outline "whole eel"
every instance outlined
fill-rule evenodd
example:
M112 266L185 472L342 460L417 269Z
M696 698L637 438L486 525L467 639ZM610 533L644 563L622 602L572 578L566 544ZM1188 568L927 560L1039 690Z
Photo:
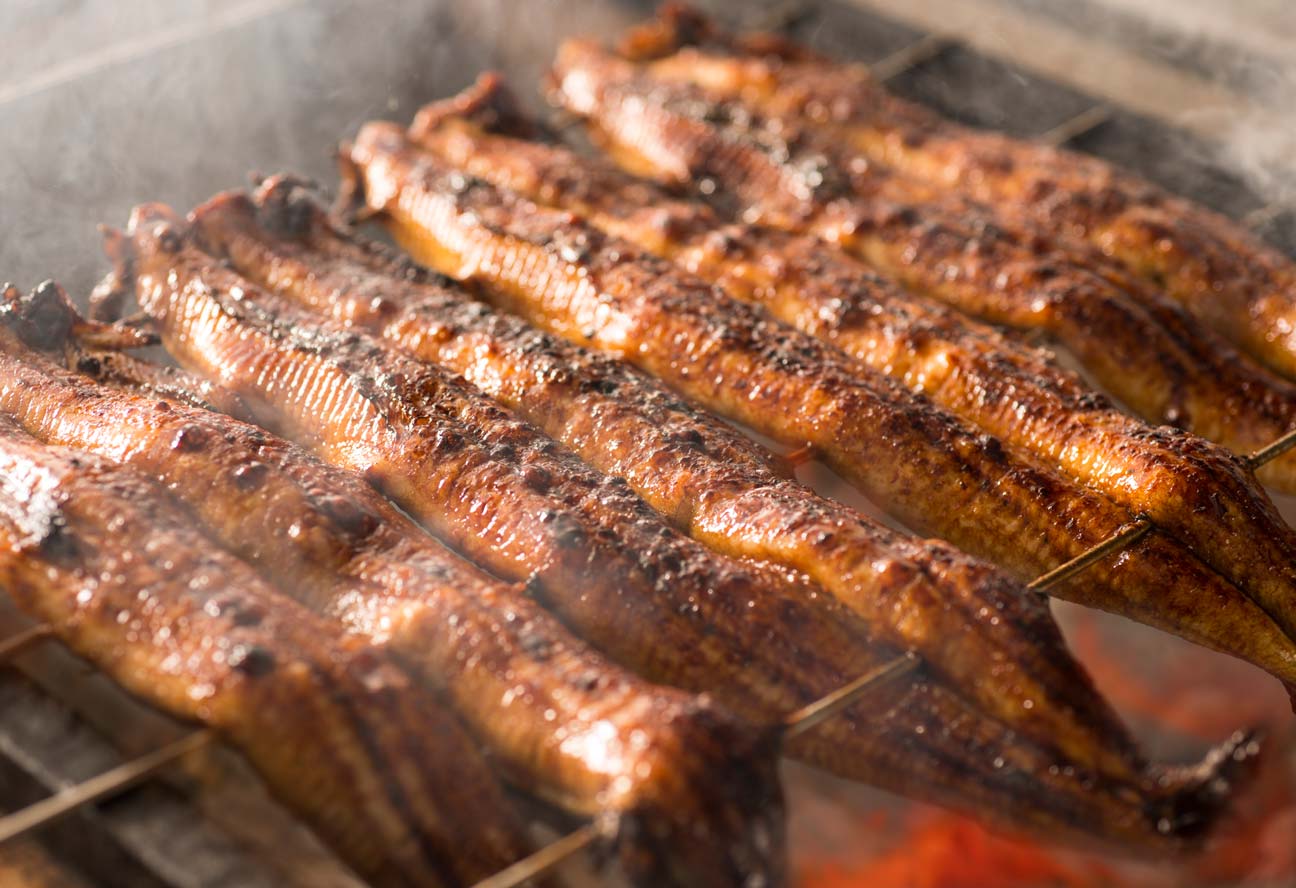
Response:
M205 723L246 757L276 795L365 878L384 886L464 886L486 877L526 853L524 834L488 766L458 722L440 703L370 645L271 590L248 566L211 544L167 494L136 471L76 450L39 444L7 418L0 418L0 585L29 616L47 623L67 646L133 694L180 719Z
M798 118L770 115L741 96L680 81L652 65L633 65L586 43L571 41L559 54L557 101L597 119L598 134L616 159L636 172L703 191L724 214L819 237L860 258L910 289L992 322L1044 333L1065 345L1095 379L1138 414L1152 421L1187 428L1240 452L1253 452L1296 426L1296 386L1253 362L1169 297L1130 274L1096 249L1037 224L953 195L930 195L921 184L858 155ZM1265 479L1287 489L1296 488L1296 454L1267 470Z
M916 530L937 535L1028 580L1066 562L1129 525L1131 513L991 436L978 432L895 381L682 271L594 228L573 214L545 209L466 175L413 145L396 125L373 123L364 126L348 156L354 191L416 257L457 278L475 280L493 303L569 340L595 347L639 366L695 401L790 446L809 444L822 459L879 505ZM1227 650L1290 677L1292 640L1261 606L1159 530L1054 590L1059 596L1128 616L1215 648ZM1296 603L1279 599L1279 615L1292 615Z
M519 581L593 643L656 679L707 692L752 722L773 723L896 655L898 649L878 639L834 601L792 576L723 559L671 530L620 480L599 475L465 384L354 332L307 314L263 290L194 247L191 234L175 215L156 205L135 210L126 242L109 243L124 280L134 281L136 300L154 321L167 348L182 364L236 391L263 420L308 443L326 459L361 471L406 509L490 570ZM836 773L1022 828L1151 850L1179 847L1201 837L1226 801L1238 771L1247 772L1253 741L1240 734L1192 769L1150 769L1139 780L1122 780L1077 766L1052 748L1031 741L970 706L934 677L920 673L892 683L789 743L791 754Z
M796 115L870 158L935 188L1013 210L1044 225L1090 243L1184 305L1195 316L1276 371L1296 379L1296 263L1238 223L1107 162L1082 153L963 126L895 96L871 78L864 66L835 63L776 35L755 33L734 38L685 8L667 6L654 24L631 35L622 47L635 56L658 57L690 42L718 48L732 57L713 60L713 53L666 63L684 76L738 88L779 114Z
M174 401L174 392L195 386L171 372L165 400L120 390L117 384L145 385L129 371L149 366L135 358L127 368L79 348L87 328L58 288L46 285L27 298L12 298L0 321L0 413L12 417L39 438L125 462L158 479L198 517L211 534L303 604L398 657L408 669L445 698L517 786L580 814L598 815L603 834L616 840L624 868L643 885L743 885L755 877L774 885L782 880L782 805L777 781L775 749L756 728L735 721L702 698L650 684L593 652L516 586L490 577L442 547L354 474L319 462L301 449L254 426ZM73 372L53 362L67 359L82 372ZM86 374L110 379L116 386L99 385Z
M460 287L372 241L365 241L332 225L320 204L290 177L267 180L251 199L242 191L219 195L190 214L201 246L229 262L237 272L311 310L381 336L415 357L459 374L606 473L621 477L671 524L723 554L777 563L806 574L863 618L877 635L917 651L954 686L993 716L1060 749L1080 763L1129 775L1142 766L1131 741L1069 653L1046 608L1009 579L944 544L908 539L781 476L775 456L725 424L689 406L628 365L546 334L513 316L493 311Z
M878 371L898 379L960 417L1066 473L1134 513L1146 515L1243 590L1252 591L1285 574L1288 591L1296 580L1296 533L1286 524L1244 460L1194 435L1167 427L1154 428L1123 413L1072 375L1032 350L939 306L896 290L854 261L807 238L740 224L723 226L701 204L671 199L650 185L556 147L486 132L482 125L534 131L496 78L486 77L463 95L423 108L410 134L419 144L464 171L548 205L582 215L612 236L622 237L724 287L730 295L761 306L784 322L834 345Z

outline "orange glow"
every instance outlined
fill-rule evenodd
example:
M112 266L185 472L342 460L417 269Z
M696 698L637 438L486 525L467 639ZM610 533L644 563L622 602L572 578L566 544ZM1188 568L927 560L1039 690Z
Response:
M921 817L900 844L872 860L860 863L828 862L804 864L796 884L818 888L1029 888L1056 886L1060 888L1089 888L1093 886L1117 886L1126 884L1113 869L1098 861L1068 861L1040 846L997 837L974 822L953 814L932 814Z
M797 888L1155 888L1296 885L1296 730L1288 697L1278 683L1248 665L1094 612L1069 610L1064 614L1069 640L1102 691L1157 749L1171 749L1189 758L1243 726L1263 726L1270 732L1261 772L1202 852L1180 860L1138 863L1112 856L1075 851L1041 841L995 835L968 818L914 804L901 804L891 814L849 807L807 811L812 825L803 832L822 839L818 846L804 847L793 865ZM846 816L849 823L829 829L830 819Z

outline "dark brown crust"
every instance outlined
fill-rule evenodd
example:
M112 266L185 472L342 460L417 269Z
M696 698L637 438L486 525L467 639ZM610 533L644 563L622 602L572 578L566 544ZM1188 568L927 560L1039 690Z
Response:
M623 46L629 54L658 58L695 43L740 57L748 69L739 79L750 97L760 96L781 114L797 116L842 138L854 148L932 186L1000 206L1007 205L1044 226L1092 243L1137 275L1178 299L1190 312L1277 371L1296 378L1296 264L1234 221L1157 187L1096 157L958 125L890 94L860 66L831 62L776 36L763 34L727 35L695 12L666 8L656 23Z
M519 787L558 802L576 813L599 815L644 884L724 884L723 865L702 861L729 856L749 875L778 873L741 859L763 843L776 853L780 809L774 773L776 751L750 725L738 724L709 704L682 692L653 686L593 653L517 587L489 577L438 545L355 475L318 462L300 449L253 426L180 404L105 388L53 364L18 340L12 323L0 328L0 408L42 439L124 460L163 483L188 506L217 540L248 560L300 602L397 655L410 669L447 699ZM84 372L102 371L105 365L86 366L70 341L66 356ZM38 302L11 306L18 312L37 312Z
M730 294L767 309L778 318L893 377L997 437L1038 456L1135 513L1146 514L1221 573L1261 602L1292 600L1296 581L1296 538L1242 460L1196 436L1166 427L1154 428L1130 418L1043 355L939 305L902 292L856 262L810 238L739 224L723 225L701 204L671 199L657 188L562 148L489 133L481 126L530 130L497 79L487 77L460 96L422 109L410 136L458 168L549 205L580 214L610 234L620 236L720 285Z
M249 416L247 408L238 397L207 380L201 379L174 367L155 364L115 350L79 348L76 355L77 369L102 382L125 389L147 393L158 397L241 418Z
M963 693L997 718L1058 747L1087 766L1103 762L1125 776L1141 767L1131 742L1069 654L1055 625L1033 595L946 545L909 540L776 474L774 456L721 422L689 406L628 365L547 335L513 316L491 311L455 284L426 272L395 252L336 229L310 194L284 177L264 182L252 201L242 193L221 194L190 214L200 243L250 279L312 310L377 334L416 357L458 373L578 453L602 472L622 477L672 524L724 554L778 563L807 573L865 619L878 636L917 650ZM986 675L986 663L999 664L994 675ZM980 613L998 618L994 627Z
M819 342L769 319L761 312L591 227L571 214L548 211L461 174L414 147L394 125L369 124L350 152L371 211L383 212L396 237L417 256L457 276L478 280L495 303L559 334L624 357L703 405L789 444L809 443L837 471L910 526L935 533L1028 579L1074 557L1128 524L1129 513L966 426L931 403ZM1120 613L1291 673L1291 643L1261 608L1167 537L1156 531L1120 558L1095 566L1057 594ZM1241 652L1235 646L1264 638L1261 648Z
M786 577L772 587L769 573L720 560L667 529L622 483L591 472L531 429L445 376L381 348L361 335L314 321L188 246L182 226L159 208L141 208L135 213L133 231L137 299L158 324L171 353L197 371L219 375L259 410L305 439L330 459L363 468L405 506L502 574L533 578L532 589L596 642L658 677L713 691L718 699L755 720L772 720L894 654L842 611ZM897 681L847 713L798 738L791 752L843 774L1053 835L1099 836L1133 849L1171 846L1206 831L1226 796L1233 766L1221 763L1193 774L1133 785L1058 764L1066 759L986 719L936 682L921 676Z
M1066 346L1101 384L1142 417L1187 428L1242 453L1257 449L1296 425L1296 388L1246 358L1166 296L1134 278L1097 249L1063 237L1023 213L997 212L894 173L827 138L802 118L778 114L753 101L680 80L699 67L697 52L638 69L585 43L571 42L560 52L558 101L594 117L619 160L633 164L636 171L684 184L709 181L710 199L726 212L824 238L863 259L907 286L995 323L1043 331ZM1296 455L1266 469L1264 478L1287 489L1296 488Z
M5 420L0 420L0 583L27 613L48 623L69 647L133 693L179 718L206 723L244 753L278 795L375 886L464 886L490 874L526 853L523 835L498 785L458 722L373 648L271 591L248 568L206 541L162 492L132 471L82 453L38 444Z

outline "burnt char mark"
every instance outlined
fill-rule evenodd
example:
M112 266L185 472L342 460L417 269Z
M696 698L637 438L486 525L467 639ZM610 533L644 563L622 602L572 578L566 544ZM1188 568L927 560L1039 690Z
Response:
M867 162L855 165L847 152L833 151L824 135L794 119L777 117L779 139L803 138L858 175L851 190L835 209L811 193L800 198L811 216L835 216L838 227L865 256L884 252L883 264L914 285L932 291L970 311L1022 326L1047 328L1068 343L1124 399L1155 419L1208 429L1244 450L1281 432L1291 422L1272 422L1266 405L1259 410L1235 404L1236 390L1274 388L1216 354L1228 348L1202 348L1208 334L1192 333L1155 294L1143 292L1113 271L1109 261L1092 249L1067 247L1019 213L992 214L972 200L923 197L918 204L912 184ZM1075 456L1065 467L1128 510L1151 514L1289 629L1295 624L1288 603L1292 580L1254 569L1256 564L1279 566L1291 563L1296 543L1253 480L1238 486L1234 474L1183 452L1138 453L1125 446L1118 457L1131 461L1130 472L1149 478L1147 497L1110 478L1116 469L1104 460L1096 469ZM759 134L734 134L762 116L752 101L720 97L635 75L611 62L596 59L588 64L622 98L630 94L664 112L659 119L648 113L626 127L655 130L665 146L674 127L680 144L664 148L690 163L708 139L741 140L750 157L761 150ZM751 201L748 210L778 203L797 190L779 184L778 157L766 157L762 167L768 175L731 173L727 182ZM1207 514L1221 515L1223 491L1227 489L1235 528L1253 542L1249 555L1240 558L1219 528L1200 520ZM1187 491L1177 503L1156 491L1181 486L1168 469L1169 460L1209 485L1209 503L1199 491ZM1131 436L1110 424L1086 455L1111 450ZM1053 437L1029 432L1014 440L1073 454ZM740 105L738 115L710 107L726 101ZM1111 357L1111 341L1119 345L1121 361ZM1233 438L1235 425L1246 427L1245 438ZM869 195L880 195L887 199L861 206ZM698 124L697 131L686 132L689 121ZM1270 436L1261 431L1271 421Z
M823 364L837 366L826 347L767 320L746 306L732 305L704 284L688 281L659 259L653 259L584 226L568 215L541 211L522 201L478 188L466 200L462 194L453 195L466 227L475 227L486 216L491 230L503 229L509 238L542 248L590 283L604 304L613 305L637 333L650 329L660 336L689 341L690 375L705 380L729 377L722 364L709 365L708 360L723 361L739 355L753 356L751 366L771 368L774 379L804 381L810 392L831 389L827 402L858 385L855 372L841 374L839 388L821 385ZM961 431L940 457L948 464L963 465L978 446L992 451L982 462L991 473L978 487L989 489L997 475L1014 476L1003 469L1004 453ZM931 422L941 423L938 412L924 402L913 412L898 411L880 421L898 447L923 435ZM432 187L436 170L426 161L418 174L419 187ZM796 409L798 394L794 385L788 404L780 403L779 410L796 416L807 411ZM832 407L836 419L865 412L847 407ZM650 363L655 349L639 349L637 353ZM700 399L712 403L725 395L707 394ZM776 387L766 381L766 392ZM763 401L779 396L763 395ZM870 424L869 419L852 420Z
M226 335L266 328L279 318L269 345L284 352L307 351L319 355L361 385L386 426L397 432L386 454L391 465L373 474L379 483L403 470L421 498L402 502L426 519L432 507L421 495L442 491L456 501L446 504L464 511L456 512L469 526L453 528L452 536L465 532L479 538L511 505L523 515L532 513L531 504L548 503L555 516L536 560L545 567L540 579L551 592L570 578L579 589L595 582L604 569L637 579L619 552L623 537L614 530L620 515L629 514L627 534L633 536L652 522L651 513L620 484L597 475L497 406L443 374L380 347L370 339L290 309L245 281L236 299L217 276L202 276L205 287L177 285L204 306L221 303L236 322ZM548 633L523 630L516 635L521 650L540 663L558 659ZM454 478L465 493L475 480L484 480L486 491L471 494L473 502L464 503L438 479ZM631 594L613 602L601 597L600 619L617 609L641 609ZM322 418L319 434L341 443L341 426L325 428L329 420ZM729 854L735 842L746 841L740 832L721 844L720 853ZM680 564L697 569L699 560L694 556ZM622 595L615 579L607 581L618 598ZM258 375L255 385L273 386ZM553 732L548 718L543 726L546 734ZM711 787L699 787L695 791L706 796ZM642 778L630 774L632 786ZM563 591L569 602L576 593ZM737 578L737 594L744 594Z
M411 791L437 798L450 779L480 789L483 807L474 813L496 838L471 843L470 853L486 852L500 868L524 848L499 789L463 739L452 769L419 768L416 777L407 763L422 761L421 752L397 750L390 716L400 716L401 729L418 738L437 718L437 703L402 680L399 707L375 705L372 694L345 665L356 647L341 631L279 598L240 562L208 542L170 500L135 470L62 448L8 436L3 441L5 456L52 480L67 501L63 534L76 537L81 551L76 563L55 571L47 554L5 560L5 570L26 609L49 622L70 647L130 690L180 718L205 722L246 754L275 794L287 802L363 874L395 884L458 884L450 840L468 835L445 828L460 811L436 811L436 801L396 822L388 812L374 811L370 787L398 797ZM0 532L12 550L11 512L31 512L33 499L11 500L6 490ZM131 539L133 558L125 558L117 541ZM411 855L407 842L423 846L422 855Z
M75 309L61 287L48 279L29 294L24 294L11 285L5 285L3 302L0 306L0 322L10 327L29 346L45 351L59 351L72 345L73 331L79 319Z
M376 316L372 309L358 321L372 330L411 330L412 342L422 342L420 331L432 330L430 337L442 342L463 337L483 337L502 363L531 381L536 397L564 399L586 395L599 410L643 416L660 425L690 424L704 430L682 433L678 443L720 459L740 458L756 465L767 466L773 457L724 425L714 421L623 363L573 346L510 315L496 312L471 297L461 285L431 274L413 278L405 273L409 260L394 261L389 252L379 245L328 225L318 205L311 235L275 244L270 232L247 232L271 252L266 256L272 267L276 256L301 260L320 289L350 284L361 292L381 292L385 311ZM207 227L221 224L210 214L199 217ZM552 248L562 251L564 247L551 243ZM422 347L424 357L432 353Z
M41 514L32 530L29 546L40 552L41 557L53 563L68 567L76 565L81 559L81 549L76 537L70 533L66 517L55 508Z

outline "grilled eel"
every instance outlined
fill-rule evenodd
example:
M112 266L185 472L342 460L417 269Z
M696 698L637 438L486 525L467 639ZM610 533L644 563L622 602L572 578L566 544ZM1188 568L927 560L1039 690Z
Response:
M514 316L493 312L450 281L433 275L391 250L337 229L308 191L287 177L268 179L252 199L240 191L219 195L190 214L201 246L229 262L240 274L307 307L378 335L418 358L459 374L606 473L621 477L675 527L724 554L777 563L805 573L866 620L878 635L919 652L953 685L995 717L1060 749L1079 762L1128 775L1140 766L1132 744L1072 658L1048 613L1003 575L966 557L948 545L910 540L781 476L775 456L723 423L695 410L628 365L540 332Z
M915 104L893 96L871 78L864 66L838 64L772 34L727 35L696 13L677 7L665 9L657 22L632 34L622 48L635 57L660 57L689 42L703 44L707 51L662 60L660 68L692 80L737 89L779 114L795 116L829 132L869 158L937 188L1017 211L1049 228L1092 243L1140 277L1173 296L1193 314L1276 371L1296 379L1296 263L1235 222L1097 158L1043 144L961 126Z
M444 373L287 304L195 248L182 221L154 205L133 213L129 245L109 242L124 280L134 280L137 302L155 320L167 349L189 368L235 389L262 419L307 442L328 460L358 469L453 544L502 576L520 581L592 642L659 680L706 691L752 722L772 722L898 653L824 595L785 574L723 559L669 529L622 481L597 474L482 395ZM1146 849L1177 847L1206 831L1239 769L1246 770L1250 740L1239 736L1190 772L1151 769L1134 781L1081 768L1053 748L1027 739L971 706L932 675L920 673L895 682L789 743L790 753L836 773L1022 828Z
M199 387L169 372L165 401L116 388L121 384L153 388L137 371L162 369L127 356L86 353L76 340L87 328L58 289L47 285L23 300L12 293L0 322L0 409L40 438L128 463L159 480L195 513L212 535L305 605L394 654L408 669L444 696L516 785L577 813L601 816L604 834L620 839L618 856L641 885L746 885L753 877L779 884L782 870L782 811L773 744L702 698L649 684L593 652L513 584L493 579L444 549L354 474L320 463L300 448L249 425L175 402L175 393ZM74 373L52 362L66 359L82 371ZM86 374L111 379L113 387L94 383Z
M992 322L1044 332L1068 348L1101 384L1143 418L1189 429L1242 453L1258 449L1296 426L1296 387L1238 353L1230 343L1195 321L1173 300L1129 275L1099 251L963 200L914 197L914 182L852 154L795 118L766 117L751 103L658 74L656 68L631 65L586 43L571 41L559 53L557 101L596 119L598 134L618 162L641 174L694 186L727 215L817 236L850 252L910 288ZM1265 479L1291 491L1296 485L1296 456L1287 456L1281 467L1267 470Z
M132 470L82 452L38 443L7 418L0 418L0 584L26 613L49 624L62 641L132 693L179 718L204 723L244 754L273 791L362 875L377 886L460 886L484 878L526 853L523 832L485 761L452 714L372 646L296 605L264 584L246 564L213 547L163 491Z
M1034 454L1133 512L1147 515L1244 590L1251 591L1271 576L1296 567L1296 538L1242 460L1221 447L1174 428L1152 428L1126 415L1045 356L936 304L902 293L845 255L826 251L815 240L747 225L721 225L702 204L671 199L653 186L582 158L567 149L486 131L485 126L534 132L496 78L487 78L459 97L425 107L412 127L412 138L456 167L549 205L580 214L611 235L622 237L720 285L731 295L759 305L784 322L832 344L880 372L890 375L998 438Z
M829 346L770 319L764 312L594 229L572 214L547 210L462 174L412 145L396 125L368 124L349 153L354 188L415 256L459 278L478 280L489 299L553 332L612 353L656 375L694 400L787 444L808 444L833 468L910 527L938 535L1023 577L1036 576L1080 554L1129 524L1130 513L994 439L973 431L929 401ZM1263 636L1266 660L1291 674L1290 641L1264 608L1158 530L1118 558L1110 559L1059 588L1058 595L1114 611L1221 649Z

